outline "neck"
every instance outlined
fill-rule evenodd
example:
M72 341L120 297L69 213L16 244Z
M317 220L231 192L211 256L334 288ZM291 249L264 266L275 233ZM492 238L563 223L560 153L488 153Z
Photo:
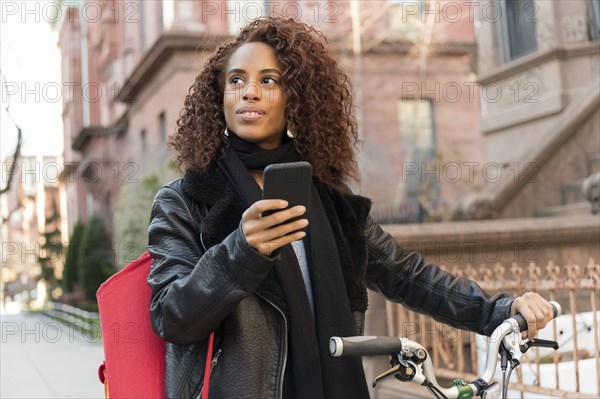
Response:
M260 187L262 190L263 188L263 171L259 169L249 169L248 171L251 176L256 182Z

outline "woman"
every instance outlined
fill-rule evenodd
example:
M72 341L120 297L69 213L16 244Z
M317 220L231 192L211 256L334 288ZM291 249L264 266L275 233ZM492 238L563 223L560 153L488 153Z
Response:
M184 178L163 186L155 199L149 233L149 250L153 259L148 282L152 289L151 318L155 332L167 341L166 390L169 397L197 397L201 390L209 333L216 331L210 388L211 398L330 398L369 397L360 358L332 358L328 351L328 337L335 336L362 334L367 303L367 287L413 310L427 314L444 323L489 335L512 311L519 311L530 323L530 335L552 318L550 304L532 292L516 299L501 295L491 298L474 283L451 276L434 265L426 265L420 253L406 253L369 216L370 200L352 194L344 183L359 179L352 147L358 140L348 80L327 50L324 37L314 29L292 20L268 18L252 22L231 42L220 47L210 59L192 86L170 144L177 152L178 165L186 172ZM267 164L305 160L312 164L314 179L308 213L301 207L287 208L283 200L261 200L262 171ZM267 210L276 210L272 215L260 217ZM296 231L308 225L308 234ZM285 222L302 214L300 220Z

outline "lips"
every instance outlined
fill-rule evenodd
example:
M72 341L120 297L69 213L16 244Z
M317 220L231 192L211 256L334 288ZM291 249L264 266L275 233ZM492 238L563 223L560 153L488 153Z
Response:
M250 106L244 106L239 108L236 112L236 114L241 120L249 122L255 121L259 119L265 115L265 111L261 108Z

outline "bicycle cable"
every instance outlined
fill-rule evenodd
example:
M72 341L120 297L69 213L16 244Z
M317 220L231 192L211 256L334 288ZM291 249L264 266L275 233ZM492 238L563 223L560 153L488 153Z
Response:
M503 381L503 385L502 390L503 388L502 396L501 394L502 399L506 399L508 392L508 386L512 372L516 366L516 364L512 362L511 361L511 365L508 371L506 381Z
M426 380L422 385L426 386L430 393L437 399L449 399L434 385L428 380Z

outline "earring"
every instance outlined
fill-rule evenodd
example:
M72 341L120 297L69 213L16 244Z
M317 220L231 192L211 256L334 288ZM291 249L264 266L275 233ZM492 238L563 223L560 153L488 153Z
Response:
M227 126L224 131L224 135L227 137L229 137L229 132Z
M294 138L294 136L290 130L288 128L287 131L287 136L292 139Z

